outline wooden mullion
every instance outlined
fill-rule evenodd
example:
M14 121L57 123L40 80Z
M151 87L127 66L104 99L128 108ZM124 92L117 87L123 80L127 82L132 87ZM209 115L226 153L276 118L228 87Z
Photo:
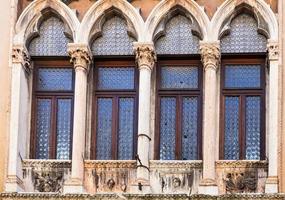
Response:
M181 129L182 117L182 108L181 96L177 96L176 99L176 123L175 140L175 159L177 160L181 160L182 154L181 156L182 150L182 140L181 133L182 127Z
M57 103L57 99L56 97L52 97L51 100L52 107L51 112L51 120L50 129L49 146L49 159L55 159L56 157L56 117Z
M112 107L112 158L113 160L117 160L118 156L118 151L117 153L118 147L117 139L118 137L118 115L119 117L118 108L118 103L119 99L117 95L116 97L113 98L112 103L113 104Z
M241 96L240 97L240 109L239 118L240 126L239 134L240 154L240 160L242 160L246 158L245 153L247 152L245 151L246 145L246 141L245 128L245 97L247 97L243 95Z

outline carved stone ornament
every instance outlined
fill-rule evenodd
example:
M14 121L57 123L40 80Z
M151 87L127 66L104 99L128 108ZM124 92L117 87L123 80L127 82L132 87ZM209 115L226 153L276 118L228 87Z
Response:
M35 190L39 192L61 192L62 190L63 177L63 173L61 172L55 172L52 171L48 172L36 172L34 176L34 181Z
M67 5L68 5L72 2L75 1L79 1L77 0L60 0ZM35 1L33 0L28 0L31 1Z
M68 44L68 53L70 57L70 62L73 63L74 67L77 68L79 67L84 69L88 71L90 63L91 63L92 59L92 55L90 50L89 47L83 44L78 44L70 43L72 44Z
M220 44L216 42L217 43L210 43L200 42L200 52L202 60L203 65L205 70L209 69L207 68L212 68L215 70L217 70L219 66L221 57L220 48Z
M251 170L247 171L238 173L232 172L234 173L227 173L225 178L224 179L225 184L226 188L226 193L253 193L256 191L257 185L257 172L253 170Z
M20 45L14 45L12 51L12 62L15 63L20 63L24 68L27 73L29 73L31 72L31 68L30 57L27 50L24 46Z
M145 68L145 67L149 69L150 70L152 70L155 62L157 61L157 57L155 52L153 44L149 43L134 43L134 50L136 57L136 61L138 65L139 68Z
M269 60L278 60L279 56L279 47L278 42L269 42L267 46L268 56Z

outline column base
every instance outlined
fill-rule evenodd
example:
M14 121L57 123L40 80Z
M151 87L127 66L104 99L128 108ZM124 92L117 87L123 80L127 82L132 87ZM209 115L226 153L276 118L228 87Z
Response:
M8 177L5 184L5 192L24 192L25 190L23 182L18 176L8 176Z
M268 177L266 181L265 189L265 193L278 193L278 178L276 177Z
M64 184L63 189L63 193L66 194L80 194L85 193L85 191L82 181L77 179L69 179L71 180L67 180Z
M211 179L202 179L198 187L198 194L213 195L218 195L218 187L215 180Z

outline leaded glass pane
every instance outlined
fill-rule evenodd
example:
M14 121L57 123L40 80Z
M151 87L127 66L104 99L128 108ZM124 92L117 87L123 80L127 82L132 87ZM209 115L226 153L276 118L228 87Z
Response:
M176 123L176 98L168 97L163 97L162 99L161 97L160 114L160 159L163 160L174 160L175 158L175 145L176 127L175 129Z
M71 126L72 104L72 100L70 99L59 99L57 105L57 156L56 154L57 159L70 159L71 136Z
M162 67L161 70L161 88L164 89L170 88L173 89L179 89L177 88L184 89L194 89L198 88L198 67L181 66L179 67Z
M49 150L50 152L49 145L49 139L51 131L51 105L52 107L51 99L37 99L36 110L36 137L37 144L36 147L36 159L48 159L49 157Z
M100 89L104 90L104 89L108 90L112 89L116 90L121 89L134 89L134 85L135 69L132 67L99 67L98 70L98 89Z
M260 147L261 121L261 112L260 114L261 106L261 101L260 97L256 96L250 96L246 97L246 159L253 160L259 160L260 158Z
M191 30L192 26L191 21L185 17L181 15L172 18L166 25L165 30L165 34L156 41L155 45L157 53L158 54L198 54L199 52L199 39L197 36L193 35Z
M126 21L121 18L117 16L115 16L104 23L102 32L102 36L96 39L92 45L91 47L93 55L133 55L133 43L135 39L129 36Z
M39 36L35 38L30 42L29 47L29 51L30 55L35 56L67 56L67 44L71 42L71 40L66 37L64 31L65 33L65 26L63 22L59 19L55 17L51 17L43 22L40 27L39 30Z
M111 153L112 145L112 99L110 98L98 98L97 105L97 129L96 134L97 132L96 141L96 156L97 160L108 160L112 159Z
M182 107L182 137L182 159L185 160L194 160L198 159L198 141L197 143L198 137L198 126L197 128L198 122L198 98L196 97L185 97L183 98Z
M239 146L240 148L239 139L239 105L240 107L239 97L225 97L225 117L224 132L225 136L224 141L224 158L227 160L235 160L239 159Z
M233 20L230 25L231 27L229 35L227 35L221 39L221 51L224 53L241 53L266 52L267 41L266 37L258 33L257 21L251 16L247 14L242 14L233 19Z
M120 98L119 101L119 122L118 143L118 159L121 160L131 160L133 157L133 151L134 121L134 98Z
M260 65L227 65L225 68L225 87L230 88L260 88L261 86L261 69Z
M73 73L72 69L62 68L39 68L38 71L38 80L37 89L43 91L69 91L73 89L73 80L72 82L73 77Z

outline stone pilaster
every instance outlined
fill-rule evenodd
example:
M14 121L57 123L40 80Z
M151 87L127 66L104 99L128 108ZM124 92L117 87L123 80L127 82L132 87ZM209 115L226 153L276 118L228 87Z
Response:
M143 192L147 192L147 187L149 187L149 154L151 137L150 134L150 124L151 108L150 104L151 96L151 76L152 70L156 61L156 55L154 49L153 43L134 43L134 50L135 52L137 65L140 71L139 86L139 100L138 123L138 139L137 162L137 181L138 185L143 185L139 190Z
M27 141L28 129L27 124L29 124L28 120L29 106L29 91L28 80L31 70L30 57L24 45L14 45L12 51L12 77L11 100L11 107L10 126L9 143L8 168L5 191L8 192L19 192L24 191L24 187L22 179L22 165L21 159L26 156L26 148L25 141Z
M204 109L203 132L204 132L203 139L203 178L201 181L199 188L199 193L206 194L218 194L218 188L216 182L216 175L215 164L218 147L218 145L216 142L216 138L218 137L217 128L217 119L216 114L218 110L218 106L217 97L219 95L217 89L218 82L217 76L217 72L220 65L220 46L218 42L211 43L201 42L200 45L200 51L203 65L204 69L205 82L204 91Z
M68 52L71 59L70 60L74 66L75 70L75 82L74 105L74 110L73 133L72 158L71 178L66 183L64 187L64 193L80 193L84 192L83 182L84 170L84 154L85 142L86 120L87 82L87 77L89 69L90 64L92 59L91 52L88 46L84 44L68 44Z
M267 98L269 102L268 117L269 121L268 122L268 139L269 137L268 144L268 159L269 163L268 168L268 178L266 182L265 193L278 193L278 143L279 121L278 112L280 108L279 95L279 45L277 41L269 41L267 46L268 50L269 77L269 94Z

